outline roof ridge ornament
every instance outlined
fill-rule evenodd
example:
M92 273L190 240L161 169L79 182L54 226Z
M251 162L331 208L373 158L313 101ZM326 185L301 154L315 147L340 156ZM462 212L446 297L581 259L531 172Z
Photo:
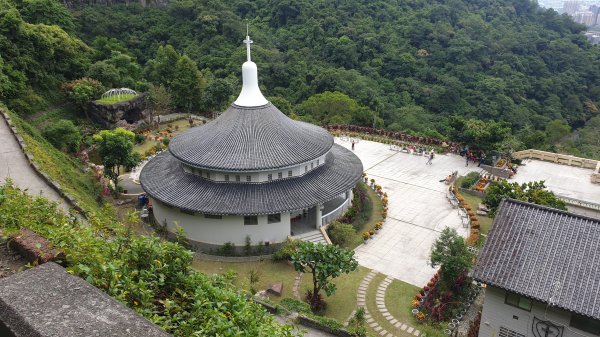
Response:
M255 107L268 104L268 102L261 92L258 83L258 78L257 67L255 63L251 61L251 50L250 46L253 42L249 36L249 29L247 24L247 32L246 39L242 42L246 44L247 54L247 61L242 66L242 74L243 84L242 89L238 97L234 103L235 105L245 107Z

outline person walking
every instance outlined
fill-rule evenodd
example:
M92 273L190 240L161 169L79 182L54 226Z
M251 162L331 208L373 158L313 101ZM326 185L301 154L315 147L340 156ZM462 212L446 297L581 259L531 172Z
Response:
M433 149L430 153L428 161L427 160L426 165L432 165L432 161L434 157L434 152Z

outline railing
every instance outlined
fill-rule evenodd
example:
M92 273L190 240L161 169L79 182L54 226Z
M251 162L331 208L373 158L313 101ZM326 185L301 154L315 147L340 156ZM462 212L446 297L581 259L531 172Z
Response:
M556 196L560 199L563 200L566 204L581 207L600 211L600 204L588 201L562 196Z
M321 216L322 221L322 225L325 225L335 220L339 217L348 209L351 202L351 198L347 198L342 204L335 209L325 215Z
M530 149L528 150L520 151L513 153L512 157L518 159L535 159L573 166L574 166L592 169L597 169L599 162L596 160L572 156L573 155L556 154L558 153L549 152L538 150Z

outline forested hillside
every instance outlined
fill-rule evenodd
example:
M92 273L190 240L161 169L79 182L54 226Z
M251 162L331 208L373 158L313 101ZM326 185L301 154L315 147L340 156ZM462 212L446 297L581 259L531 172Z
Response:
M16 36L10 25L17 21L4 13L0 17L0 52L4 63L0 62L0 89L5 78L25 84L0 91L13 107L19 108L26 85L48 91L60 81L86 76L99 80L107 87L127 86L142 90L162 84L173 96L172 105L182 110L207 111L224 109L240 88L240 68L245 52L241 42L245 34L245 21L250 23L254 54L265 94L285 112L316 123L347 123L371 125L441 137L456 135L456 115L463 125L479 125L476 120L506 121L514 137L508 140L514 147L534 147L600 157L600 118L597 107L600 94L600 50L589 45L581 34L584 27L553 11L544 11L530 0L433 0L397 1L264 0L252 1L176 0L165 6L143 6L139 3L104 5L70 2L71 14L57 11L51 16L45 8L55 8L54 0L20 0L15 4L23 21ZM47 30L66 32L43 24L57 24L69 33L50 57L70 51L68 47L83 40L89 47L81 46L72 59L62 57L52 67L34 66L47 61L36 54L29 64L31 51L46 46L31 46L30 31L49 37ZM17 52L6 53L11 42L18 45L21 40L28 42Z

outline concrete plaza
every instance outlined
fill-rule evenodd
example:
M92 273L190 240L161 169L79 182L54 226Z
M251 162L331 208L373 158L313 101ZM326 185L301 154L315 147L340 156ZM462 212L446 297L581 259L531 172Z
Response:
M545 186L559 196L571 198L596 203L600 203L600 184L594 184L590 181L593 170L536 160L526 159L512 180L521 183L531 181L545 180Z
M361 141L355 145L355 152L363 162L364 169L369 179L373 178L388 193L389 201L388 217L382 230L366 244L356 248L356 256L361 265L414 285L423 286L431 277L435 271L428 263L431 246L445 227L455 228L463 236L467 236L467 229L462 227L462 223L457 211L446 199L448 185L439 181L454 171L458 171L459 175L464 175L473 170L481 171L476 165L465 166L464 158L454 155L436 155L432 165L426 165L427 158L393 150L388 145L367 141ZM350 142L336 139L336 143L351 149Z
M355 145L354 151L362 161L369 180L373 177L389 196L389 206L388 217L381 232L366 244L356 248L356 257L361 265L395 278L417 286L423 286L435 272L428 263L431 246L445 226L454 228L463 236L467 236L467 229L463 228L461 220L457 212L446 199L447 185L439 181L452 172L457 171L461 176L473 171L482 171L477 166L471 163L466 168L464 158L456 155L436 155L432 165L426 165L427 158L391 150L389 145L362 140ZM547 187L558 195L597 203L600 202L600 185L591 183L590 178L592 170L533 160L525 160L524 164L510 181L523 182L545 180ZM338 138L335 142L347 148L351 148L351 143ZM577 209L573 211L588 215L584 210Z

